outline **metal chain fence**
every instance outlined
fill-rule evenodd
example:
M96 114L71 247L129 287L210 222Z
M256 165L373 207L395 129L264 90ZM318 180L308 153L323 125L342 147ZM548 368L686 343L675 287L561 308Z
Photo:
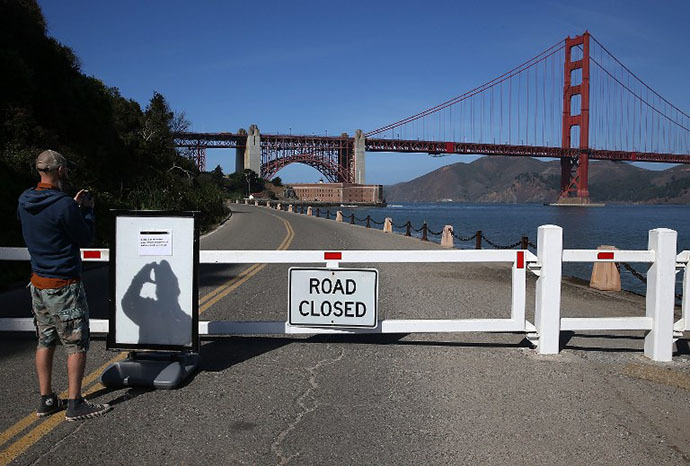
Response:
M626 270L633 276L643 283L647 285L647 278L640 272L635 269L629 264L624 262L616 263L616 265L620 273L620 265ZM683 297L682 293L676 293L674 297L681 302Z
M509 245L500 245L490 240L484 235L482 233L482 239L488 244L496 249L512 249L520 245L522 241L519 241L513 244Z
M478 236L490 246L496 249L512 249L523 245L523 240L507 245L501 245L491 240L479 231L470 236L463 236L452 231L451 233L453 237L462 242L466 242L476 240ZM434 231L429 228L426 222L419 228L415 228L409 220L403 224L398 224L391 222L394 228L402 229L406 229L408 233L411 231L418 233L426 231L427 234L437 236L442 235L443 231ZM616 263L618 270L622 267L641 282L647 285L647 278L629 264L624 262ZM364 218L355 217L354 213L349 216L351 223L358 222L370 222L376 225L383 225L385 221L378 221L368 216ZM527 240L524 244L535 250L537 249L537 244ZM327 218L336 217L328 209L325 213ZM682 300L682 294L675 294L676 299ZM304 207L302 204L299 209L303 211ZM317 209L317 215L319 215L319 210ZM524 236L524 240L528 239Z
M464 237L453 232L453 237L454 237L460 241L466 242L469 241L476 239L477 235L477 233L473 234L472 236Z

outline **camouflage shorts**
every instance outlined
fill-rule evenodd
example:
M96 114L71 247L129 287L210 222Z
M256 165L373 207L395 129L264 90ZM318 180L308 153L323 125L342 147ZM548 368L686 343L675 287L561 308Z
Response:
M38 289L30 285L32 304L39 348L47 348L54 347L59 339L68 354L88 351L90 338L89 323L89 312L83 284L79 282L55 289Z

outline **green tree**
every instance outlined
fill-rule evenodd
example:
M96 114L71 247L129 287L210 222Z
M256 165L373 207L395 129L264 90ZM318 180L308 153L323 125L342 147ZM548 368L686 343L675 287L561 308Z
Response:
M220 165L217 165L213 171L212 172L213 179L220 185L221 185L224 178L224 175L222 169Z
M0 216L8 221L0 233L0 246L23 246L19 223L16 219L17 199L22 191L36 183L38 176L33 167L36 155L47 147L61 152L80 167L73 174L73 187L88 187L96 197L97 219L97 244L105 245L109 236L109 208L196 210L201 211L202 230L225 216L224 187L198 171L193 162L175 149L173 134L190 126L184 115L173 111L162 94L155 92L143 111L136 101L122 96L117 88L105 86L99 79L81 74L79 60L72 50L46 35L46 25L36 0L0 0L0 135ZM0 286L8 282L12 274L4 274L7 263L0 263Z
M251 194L251 193L263 191L265 188L265 182L257 173L250 169L245 169L243 172L246 181L247 195Z

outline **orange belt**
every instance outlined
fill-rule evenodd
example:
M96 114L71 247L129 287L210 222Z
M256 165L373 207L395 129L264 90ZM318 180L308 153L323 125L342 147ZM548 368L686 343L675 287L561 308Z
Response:
M66 279L60 278L54 278L42 277L34 273L31 276L30 281L33 286L38 289L54 289L80 282L80 278L70 278Z

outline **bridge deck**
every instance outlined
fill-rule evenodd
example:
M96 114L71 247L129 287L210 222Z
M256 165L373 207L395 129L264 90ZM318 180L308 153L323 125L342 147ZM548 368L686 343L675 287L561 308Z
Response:
M572 158L586 152L590 159L622 161L657 162L664 163L690 163L690 154L682 154L608 150L598 149L565 149L560 147L475 143L444 141L429 141L376 138L367 138L365 144L365 150L371 152L426 153L433 155L469 154L476 155L523 156L542 158ZM275 150L298 150L306 154L330 148L334 149L341 148L345 145L352 146L354 138L299 135L269 134L261 134L262 147ZM181 133L175 137L175 142L178 147L201 148L244 148L246 144L246 135L231 133Z

